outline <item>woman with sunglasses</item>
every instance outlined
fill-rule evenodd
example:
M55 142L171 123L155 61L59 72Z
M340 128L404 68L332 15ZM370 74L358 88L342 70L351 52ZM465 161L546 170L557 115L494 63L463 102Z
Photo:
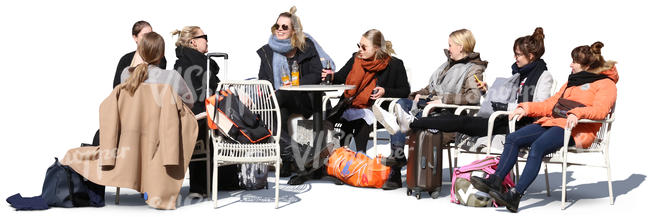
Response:
M199 114L205 111L204 101L206 92L203 86L204 82L207 65L207 56L205 55L208 51L208 37L199 26L187 26L180 30L174 30L171 35L178 35L175 52L177 59L174 65L174 69L181 74L187 84L193 92L195 101L191 111L195 114ZM197 162L191 162L189 166L190 178L190 193L189 197L207 197L206 168L205 162L199 161ZM216 88L219 81L217 75L219 68L215 61L211 60L210 65L209 74L211 77L209 87L213 93ZM205 137L207 123L205 119L198 120L199 134L197 138L201 139ZM209 142L210 150L213 150L211 142ZM219 182L224 184L230 182ZM220 174L220 178L225 177ZM218 172L222 173L222 169Z
M143 62L142 58L137 51L133 51L126 54L120 58L116 71L114 78L113 84L113 88L121 83L121 75L124 69L128 67L134 67ZM140 41L146 33L152 32L152 28L150 24L146 21L138 21L133 25L132 30L132 38L138 46ZM158 65L158 68L165 69L167 63L164 54Z
M392 47L392 43L386 40L381 32L375 29L371 29L363 34L357 46L359 50L353 54L343 68L334 74L333 84L342 84L355 85L355 89L345 91L344 96L348 98L355 96L352 102L351 108L345 111L341 118L342 130L346 133L341 139L341 146L350 144L350 135L353 135L357 151L365 153L372 123L374 123L374 116L370 108L376 99L383 97L403 98L407 97L410 91L410 87L403 61L391 55L396 53ZM323 80L328 75L334 72L330 70L323 70L321 76Z
M282 80L281 78L283 71L289 72L293 63L297 63L300 72L299 79L300 85L311 84L317 84L321 83L320 74L327 59L333 66L333 62L329 57L312 37L304 32L299 18L295 13L297 9L294 5L289 12L282 12L277 18L275 23L271 28L271 35L267 44L256 51L261 60L260 64L258 78L261 80L266 80L272 83L274 87L281 112L281 119L282 127L280 143L281 149L282 167L280 177L287 177L291 175L291 172L298 172L291 147L292 141L288 129L288 117L292 114L301 114L305 117L309 117L312 113L311 100L307 93L301 92L277 90L282 86Z

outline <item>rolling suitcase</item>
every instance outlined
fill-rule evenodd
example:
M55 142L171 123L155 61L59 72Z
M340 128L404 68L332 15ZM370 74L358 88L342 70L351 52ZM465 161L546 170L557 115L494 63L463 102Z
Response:
M442 181L442 145L443 137L441 132L433 133L428 130L412 130L409 134L407 142L409 146L408 154L407 173L407 196L415 195L417 199L421 199L421 192L428 192L433 199L438 197L440 192Z

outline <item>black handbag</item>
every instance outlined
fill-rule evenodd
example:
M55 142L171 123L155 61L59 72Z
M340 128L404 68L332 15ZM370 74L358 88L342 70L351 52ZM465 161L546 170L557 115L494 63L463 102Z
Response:
M329 122L334 123L339 122L339 121L345 110L346 110L351 107L352 103L352 102L355 98L362 91L356 91L358 92L354 95L348 98L345 97L345 93L341 95L340 99L336 105L330 109L326 111L326 118ZM368 86L368 85L373 82L369 82L363 87L358 90L362 90Z
M563 96L567 88L565 88L565 89L555 105L554 106L552 110L552 117L557 118L567 118L567 112L575 108L581 107L585 107L585 105L579 102L563 98Z

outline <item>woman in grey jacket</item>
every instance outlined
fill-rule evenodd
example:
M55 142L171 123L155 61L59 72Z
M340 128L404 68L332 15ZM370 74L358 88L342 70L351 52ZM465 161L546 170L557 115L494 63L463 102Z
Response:
M433 103L441 103L463 105L475 105L479 103L480 97L483 93L479 88L476 78L482 79L483 73L487 66L487 62L482 60L479 53L473 51L476 43L472 32L466 29L461 29L453 32L449 35L448 43L449 48L444 50L447 60L432 74L428 85L420 90L409 94L409 98L405 98L398 100L399 108L406 111L411 111L413 115L421 116L421 110L426 104ZM391 133L391 155L403 155L403 150L406 140L406 134L399 132L394 116L377 106L373 106L373 112L378 121ZM391 170L391 180L384 185L382 189L389 190L401 187L401 178L400 169L406 162L406 158L400 158L400 163ZM421 106L414 106L419 102Z
M546 64L541 57L545 52L543 28L538 27L532 35L520 37L514 43L513 50L516 61L511 68L516 88L510 88L508 93L498 93L498 95L512 95L512 100L495 100L501 97L491 97L483 102L479 113L486 114L473 117L462 115L442 115L433 117L417 118L408 112L410 108L408 104L396 107L394 116L385 111L375 112L379 114L378 118L388 130L392 125L395 129L399 128L400 133L406 133L410 128L425 129L435 129L445 132L457 132L473 136L483 137L487 135L489 115L494 111L507 110L512 111L520 102L536 102L543 101L551 95L553 83L552 75L547 70ZM395 152L383 161L389 166L401 168L406 162L403 152ZM508 122L506 117L495 119L494 134L504 134L508 132ZM385 186L401 186L401 177L398 185L395 180L389 179ZM535 121L530 117L529 119L518 123L519 128ZM479 84L478 86L487 88L486 84Z

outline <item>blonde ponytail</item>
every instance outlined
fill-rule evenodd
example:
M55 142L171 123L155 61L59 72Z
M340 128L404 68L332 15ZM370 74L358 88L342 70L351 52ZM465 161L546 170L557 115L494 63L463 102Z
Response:
M125 82L124 89L128 91L131 96L133 96L133 95L141 83L145 81L148 77L148 65L150 65L146 62L142 62L135 67L128 68L131 73L131 74L127 80Z

